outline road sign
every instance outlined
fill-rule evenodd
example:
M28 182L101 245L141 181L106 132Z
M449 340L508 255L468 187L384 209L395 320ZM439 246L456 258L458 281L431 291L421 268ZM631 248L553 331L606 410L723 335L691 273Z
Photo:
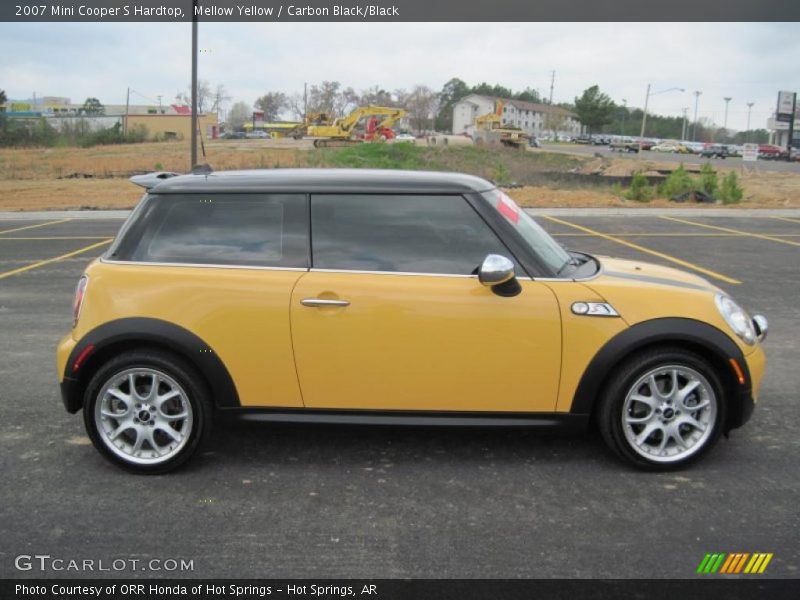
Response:
M758 154L759 144L748 143L743 145L742 160L745 161L756 161L758 158Z

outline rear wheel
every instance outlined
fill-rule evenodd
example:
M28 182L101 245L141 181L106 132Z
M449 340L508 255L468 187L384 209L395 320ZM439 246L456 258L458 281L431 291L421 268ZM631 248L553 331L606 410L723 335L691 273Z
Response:
M598 412L599 428L606 443L619 455L639 467L655 470L667 470L681 467L698 458L712 447L719 437L725 417L726 409L723 387L712 366L703 358L691 352L678 348L666 348L649 351L623 364L614 374L605 389Z
M211 406L206 389L196 371L189 365L177 357L157 351L134 351L119 355L100 368L89 384L84 399L84 419L87 431L96 448L109 460L129 470L141 473L163 473L176 468L187 461L210 432Z

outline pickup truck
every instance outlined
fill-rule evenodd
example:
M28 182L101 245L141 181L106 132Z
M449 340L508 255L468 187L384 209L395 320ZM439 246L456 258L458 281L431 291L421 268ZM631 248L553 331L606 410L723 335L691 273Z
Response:
M633 153L639 153L639 143L635 141L629 140L614 140L608 145L611 152L615 151Z

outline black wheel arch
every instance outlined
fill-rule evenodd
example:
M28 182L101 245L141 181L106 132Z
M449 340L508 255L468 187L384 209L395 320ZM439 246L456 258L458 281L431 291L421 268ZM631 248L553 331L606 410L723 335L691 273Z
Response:
M693 319L669 317L650 320L636 324L616 335L599 350L585 370L577 387L570 412L574 414L593 415L600 396L615 368L636 353L658 346L677 346L693 351L703 357L715 367L724 386L729 403L727 420L724 427L725 433L747 421L753 409L752 383L746 360L740 348L726 333L707 323ZM730 360L735 359L744 377L744 383L740 383Z
M195 334L180 326L170 322L153 318L131 317L107 322L84 335L72 351L67 362L61 385L62 400L68 412L75 413L81 408L86 387L94 374L109 358L129 350L147 348L163 350L177 355L196 368L203 378L217 407L230 408L240 407L238 392L227 368L211 347ZM82 359L75 369L80 356Z

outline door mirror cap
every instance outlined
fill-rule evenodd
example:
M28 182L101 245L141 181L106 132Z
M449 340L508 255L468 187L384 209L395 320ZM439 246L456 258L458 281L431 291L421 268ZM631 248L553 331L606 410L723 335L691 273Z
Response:
M506 283L514 279L515 275L514 264L511 260L504 256L495 254L489 254L484 260L481 265L478 272L478 278L481 284L485 286L492 287Z

